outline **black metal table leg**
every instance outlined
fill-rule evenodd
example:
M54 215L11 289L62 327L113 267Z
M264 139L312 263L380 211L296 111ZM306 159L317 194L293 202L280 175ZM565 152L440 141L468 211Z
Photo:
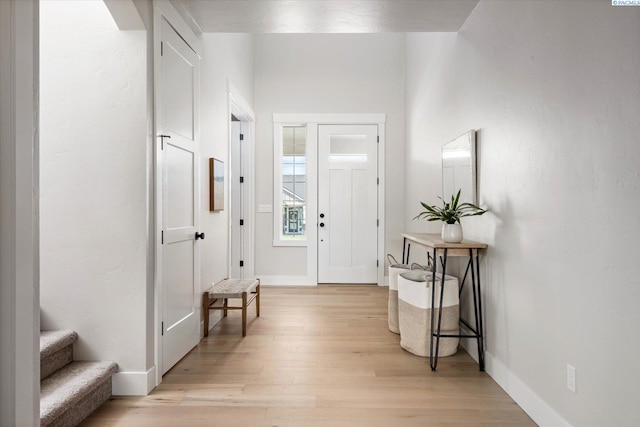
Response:
M469 249L469 253L470 259L472 263L471 268L472 290L473 298L476 335L478 350L478 356L480 371L484 371L484 359L482 338L481 315L481 307L478 303L480 298L478 285L479 283L476 279L476 274L479 274L479 266L476 258L475 269L473 263L474 258L473 253L473 249Z
M436 271L437 267L434 262L432 273L431 289L432 287L431 306L431 318L429 334L430 342L430 366L432 371L436 371L435 370L433 359L434 351L434 344L433 340L434 336L434 328L433 328L435 321L434 303L435 297L435 289ZM436 250L434 247L433 251L434 261L436 258Z
M462 280L460 284L459 291L459 296L461 296L463 291L467 276L470 268L472 264L471 258L470 258L467 264L467 266Z
M484 345L483 341L484 337L483 321L482 306L482 299L480 279L479 258L478 251L476 250L475 262L476 266L477 285L478 293L478 309L479 325L477 325L478 329L479 341L479 363L480 371L485 371L484 354Z
M435 267L432 276L431 320L430 341L430 366L432 371L435 371L437 367L439 351L439 342L441 337L475 338L477 340L479 368L483 372L485 368L484 361L484 355L482 307L480 281L479 258L477 249L474 257L474 249L469 249L469 260L461 286L460 293L470 270L471 273L471 284L473 299L473 306L475 321L475 328L461 318L461 323L470 330L473 334L441 334L442 309L445 281L447 258L447 250L445 247L443 256L441 257L442 275L440 283L439 313L436 326L435 319L435 278L436 276ZM434 249L434 259L436 254L436 249Z
M439 351L439 345L441 334L441 328L443 299L446 273L447 253L448 249L444 248L443 268L440 285L440 294L438 310L438 322L437 326L436 339L435 356L434 363L432 369L434 372L437 366ZM436 286L434 282L431 286ZM432 304L433 306L433 299Z
M404 264L406 264L405 255L407 242L407 238L405 236L403 239L403 245L402 262Z

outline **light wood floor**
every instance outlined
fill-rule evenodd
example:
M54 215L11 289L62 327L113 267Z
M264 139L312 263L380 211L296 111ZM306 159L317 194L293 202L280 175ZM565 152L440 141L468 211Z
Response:
M486 373L479 372L476 362L461 349L455 356L440 359L437 373L430 372L428 359L415 356L401 349L398 336L387 330L387 288L368 286L321 285L317 287L262 287L261 318L255 318L255 307L250 305L247 338L241 338L241 323L238 311L222 320L200 344L165 376L161 385L146 397L114 397L85 421L84 425L155 426L391 426L488 425L529 426L535 424Z

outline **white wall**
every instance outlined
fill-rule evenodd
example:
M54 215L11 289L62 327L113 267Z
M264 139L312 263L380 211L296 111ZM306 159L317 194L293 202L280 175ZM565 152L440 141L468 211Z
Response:
M313 35L309 34L279 35L255 35L255 102L257 119L256 130L256 204L273 204L273 113L386 113L386 250L398 253L401 247L399 235L402 230L404 213L404 177L401 172L404 162L404 39L400 34L339 35L335 34ZM307 259L305 247L273 247L273 214L257 213L256 218L256 276L305 276Z
M640 8L614 7L608 2L481 1L458 34L407 34L406 62L407 160L406 227L415 231L437 230L409 219L418 212L418 201L434 203L441 192L440 146L468 129L478 129L479 199L492 213L462 223L466 237L487 242L490 246L482 263L488 370L541 425L559 425L563 419L576 426L640 425L637 387L640 381L637 359L640 352L640 266L636 242L640 232L640 121ZM577 394L566 389L566 363L577 367Z
M154 43L153 18L154 12L152 0L133 0L136 10L144 25L146 32L146 125L147 133L146 137L147 203L147 215L146 272L146 365L148 370L154 366L155 360L155 272L155 255L156 251L155 238L155 184L154 180L155 174L154 168L155 164L154 149L156 142L154 112L155 103L154 84Z
M201 133L202 137L201 156L201 207L201 227L207 237L201 243L201 277L203 290L211 286L211 284L229 276L228 267L228 217L230 206L228 188L225 187L225 211L209 212L209 158L214 157L225 162L225 177L229 179L229 167L230 163L228 148L230 115L228 101L228 82L232 83L248 103L253 104L253 36L248 34L207 33L202 35L203 50L201 86ZM211 312L212 316L219 313Z
M41 3L41 274L41 312L43 329L73 329L80 333L74 356L81 360L99 359L117 361L120 370L144 377L148 368L147 347L147 231L147 88L146 35L144 31L120 32L102 2L57 1Z

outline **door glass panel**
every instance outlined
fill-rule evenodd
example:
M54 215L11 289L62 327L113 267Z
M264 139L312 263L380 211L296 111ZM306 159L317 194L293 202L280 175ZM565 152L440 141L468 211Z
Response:
M306 126L283 126L282 155L282 196L281 200L282 224L282 231L281 238L285 240L306 240L306 234Z
M367 162L367 135L331 135L330 146L329 160L332 161Z

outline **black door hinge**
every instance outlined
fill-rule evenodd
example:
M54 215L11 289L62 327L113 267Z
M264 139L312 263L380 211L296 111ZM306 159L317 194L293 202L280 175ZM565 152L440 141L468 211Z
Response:
M161 231L161 244L165 243L164 242L164 231Z
M164 148L164 140L165 138L169 138L170 140L171 136L169 135L159 135L157 136L161 138L161 150L165 149Z
M240 176L242 177L239 177L240 183L244 183L244 177Z
M380 181L378 177L377 179L377 185L381 184L380 183Z
M240 141L243 141L244 139L244 135L242 134L240 134Z
M379 218L377 221L377 225L379 228L380 223L379 225Z
M380 139L378 135L377 137L377 143L381 142L380 141Z
M161 334L163 337L164 333L164 322L161 322Z
M243 226L244 224L244 220L242 219L240 219L240 226Z
M379 264L379 260L376 260L376 265L378 268Z
M161 42L161 50L160 48L161 52L161 57L163 54L163 42Z
M244 262L242 259L240 262L240 267L243 267L244 266Z

